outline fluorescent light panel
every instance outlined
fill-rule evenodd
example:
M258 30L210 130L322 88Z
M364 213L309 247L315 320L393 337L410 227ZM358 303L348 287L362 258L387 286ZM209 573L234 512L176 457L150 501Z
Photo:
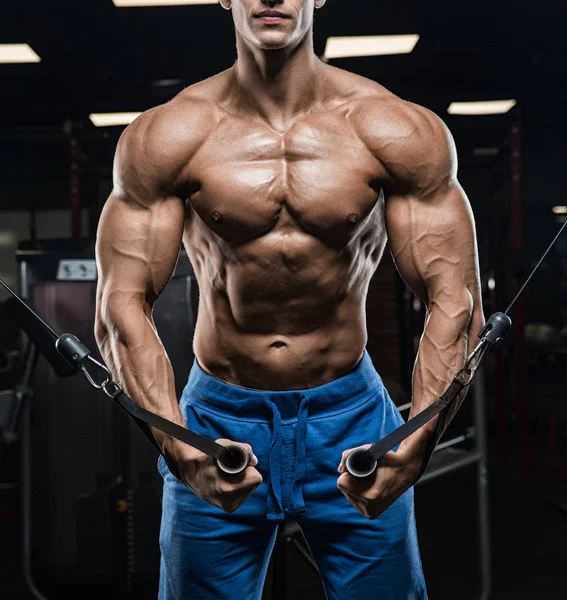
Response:
M511 99L509 100L485 101L475 102L454 102L449 106L448 111L449 114L458 115L471 115L475 116L482 115L489 115L504 114L508 112L517 104L516 100Z
M126 112L124 113L93 113L89 115L91 122L97 127L121 126L128 125L138 117L142 112Z
M567 206L554 206L553 209L554 214L561 215L567 215Z
M8 64L23 63L37 63L41 61L41 59L33 49L27 44L0 44L0 63Z
M139 7L162 6L198 5L213 4L218 4L220 0L113 0L116 7Z
M350 36L344 37L328 37L324 57L326 59L371 56L403 54L411 53L419 40L420 36L416 34L410 34L406 35Z

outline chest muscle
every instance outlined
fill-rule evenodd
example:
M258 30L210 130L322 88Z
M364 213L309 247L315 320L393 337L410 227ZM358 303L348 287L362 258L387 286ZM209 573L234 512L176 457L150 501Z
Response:
M331 246L345 246L366 221L377 202L376 176L377 162L350 129L345 119L312 119L293 125L285 135L279 135L263 126L233 119L222 121L191 163L191 177L199 189L191 196L191 205L205 224L228 243L244 243L280 227L301 229Z

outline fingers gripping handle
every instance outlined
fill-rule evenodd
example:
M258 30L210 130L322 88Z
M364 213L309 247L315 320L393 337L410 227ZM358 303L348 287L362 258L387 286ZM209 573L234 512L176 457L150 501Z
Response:
M217 460L217 464L222 471L228 474L236 474L240 473L246 469L250 461L250 457L247 451L241 446L234 444L225 446L221 456Z

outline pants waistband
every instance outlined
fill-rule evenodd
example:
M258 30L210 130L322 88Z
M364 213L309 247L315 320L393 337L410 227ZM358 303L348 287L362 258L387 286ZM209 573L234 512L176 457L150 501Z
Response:
M275 404L283 422L296 420L304 399L309 400L309 417L322 417L351 408L358 402L366 401L370 395L380 392L383 387L382 381L375 369L370 356L365 349L362 359L351 372L326 384L309 389L282 391L259 390L237 386L224 382L206 373L201 367L196 357L187 384L187 390L193 402L206 404L210 409L237 420L240 415L247 421L254 420L270 424L273 420L273 412L266 403L266 399Z

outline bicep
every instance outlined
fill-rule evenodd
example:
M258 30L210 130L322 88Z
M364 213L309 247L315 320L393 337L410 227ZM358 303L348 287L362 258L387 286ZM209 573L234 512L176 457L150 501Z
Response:
M104 207L98 227L96 251L99 282L97 309L98 317L105 321L111 312L126 312L129 308L151 306L165 288L174 271L182 240L184 220L184 207L182 201L175 196L141 204L124 194L112 194Z
M471 298L476 306L480 301L477 248L474 220L470 205L462 188L455 179L425 199L412 195L392 195L386 201L386 223L392 254L400 274L410 289L431 308L431 304L446 301L461 303Z

